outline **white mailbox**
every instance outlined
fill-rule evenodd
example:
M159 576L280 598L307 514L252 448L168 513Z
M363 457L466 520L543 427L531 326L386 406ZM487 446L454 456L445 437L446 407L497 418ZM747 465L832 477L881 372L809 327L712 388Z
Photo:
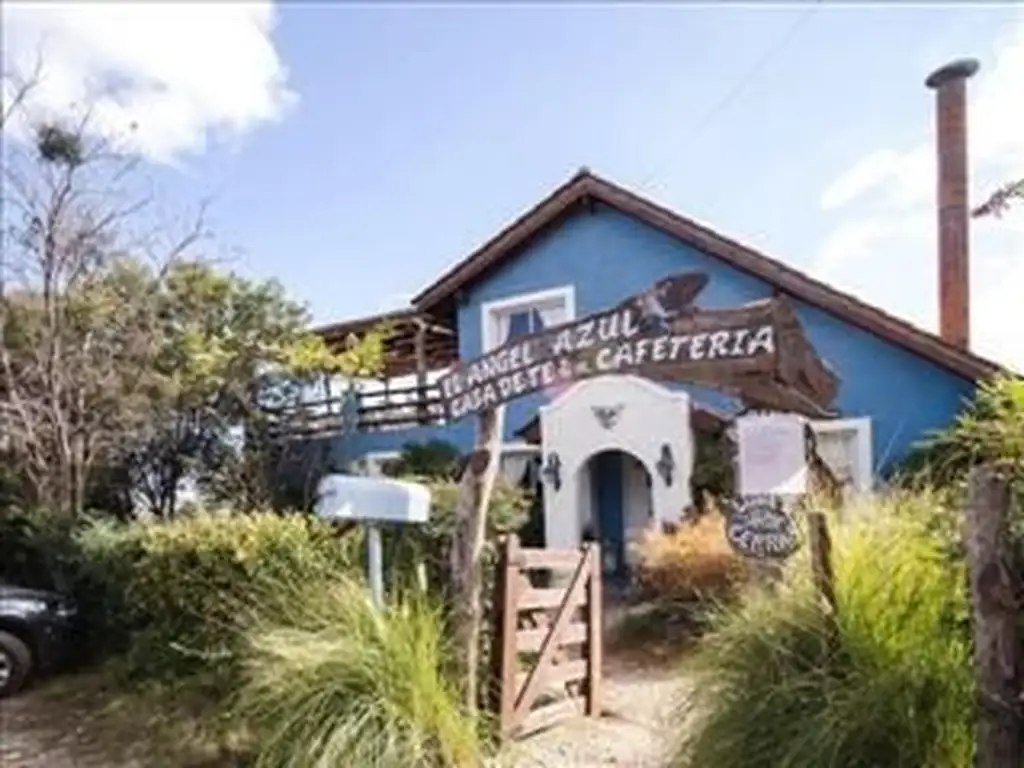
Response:
M428 488L420 484L386 479L346 475L327 475L318 484L318 499L313 510L318 517L333 522L355 521L367 523L368 574L373 600L378 609L383 607L383 551L379 523L424 523L428 520L431 497Z
M420 484L387 479L345 475L326 475L319 484L315 511L318 516L331 521L353 521L409 523L425 523L429 519L430 493L426 487Z

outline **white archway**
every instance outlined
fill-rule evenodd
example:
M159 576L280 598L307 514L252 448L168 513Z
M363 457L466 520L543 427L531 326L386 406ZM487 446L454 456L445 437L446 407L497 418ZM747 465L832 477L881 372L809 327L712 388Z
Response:
M630 375L605 375L578 383L540 411L543 459L546 466L557 462L561 481L557 490L551 482L545 485L544 502L546 543L549 547L568 548L579 546L582 536L582 521L590 517L590 507L594 502L584 485L587 473L582 471L593 456L610 450L633 455L644 465L650 477L654 525L678 521L692 502L690 488L694 451L690 417L690 398L686 392L674 392L646 379Z

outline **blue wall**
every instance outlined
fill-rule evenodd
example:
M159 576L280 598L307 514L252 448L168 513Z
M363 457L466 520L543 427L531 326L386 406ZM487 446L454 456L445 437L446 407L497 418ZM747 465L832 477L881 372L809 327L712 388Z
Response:
M599 205L594 213L580 212L532 244L529 248L470 289L458 310L460 356L466 360L482 353L481 303L574 283L577 317L604 309L650 286L657 279L679 272L702 271L711 279L696 303L705 308L731 307L772 295L768 283L744 273L633 218ZM877 468L904 456L913 443L930 430L946 425L972 391L974 384L873 335L849 325L822 310L798 304L796 308L811 343L830 364L842 381L837 404L844 416L869 416L873 419L874 457ZM357 455L369 450L396 449L404 442L440 436L466 448L472 443L472 418L448 428L355 436L345 452ZM539 393L510 404L505 418L508 438L535 415L545 396ZM731 401L708 390L690 388L694 398L709 405L728 408Z

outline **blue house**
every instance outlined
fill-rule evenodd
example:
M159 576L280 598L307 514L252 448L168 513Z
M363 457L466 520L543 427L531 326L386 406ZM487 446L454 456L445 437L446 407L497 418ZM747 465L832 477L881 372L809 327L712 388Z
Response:
M1000 371L1000 367L971 353L965 344L927 332L606 180L584 169L417 295L408 310L319 329L326 339L338 342L386 320L395 328L386 355L388 382L362 383L357 404L359 428L335 439L331 449L336 460L372 472L408 443L442 439L468 451L474 440L475 418L447 419L435 383L446 371L513 341L619 305L670 275L698 274L706 278L692 304L712 314L775 299L793 311L807 343L836 382L828 413L811 419L821 455L837 477L851 489L868 489L878 474L903 457L922 436L949 423L979 381ZM559 490L550 489L553 472L545 473L545 531L549 545L572 545L592 531L622 560L622 542L654 520L677 519L689 498L688 484L665 480L665 452L685 478L692 451L690 430L708 422L727 422L745 406L742 396L706 380L659 382L633 371L607 373L577 383L559 381L508 403L504 418L506 472L518 479L534 457L560 457ZM962 311L965 307L941 307L943 313ZM562 506L549 501L556 496L568 499Z

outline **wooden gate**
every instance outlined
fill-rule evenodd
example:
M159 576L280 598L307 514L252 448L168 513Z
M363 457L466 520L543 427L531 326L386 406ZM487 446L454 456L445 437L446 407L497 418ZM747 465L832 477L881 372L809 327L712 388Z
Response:
M573 715L599 716L602 660L601 563L599 546L594 542L575 550L523 548L514 534L505 540L497 587L498 623L494 656L498 678L496 707L502 740L528 734Z

